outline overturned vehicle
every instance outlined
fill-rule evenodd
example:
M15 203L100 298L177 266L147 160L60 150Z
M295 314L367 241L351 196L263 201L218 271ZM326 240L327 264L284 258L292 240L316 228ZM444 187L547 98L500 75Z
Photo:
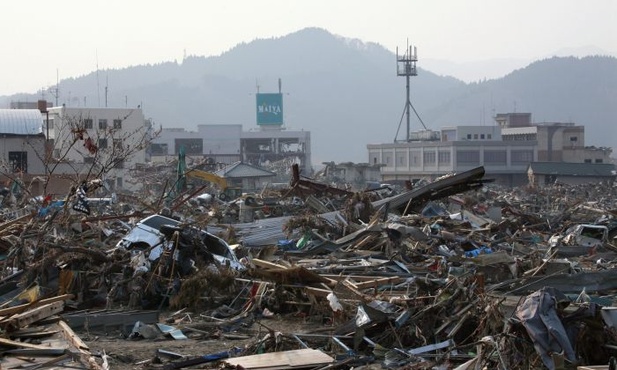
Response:
M207 262L215 262L219 264L226 265L236 270L243 270L244 266L239 262L230 246L222 239L204 230L182 224L179 220L156 214L147 217L138 222L134 228L117 243L116 247L130 251L134 255L142 254L150 263L157 262L166 253L172 253L174 261L184 266L188 264L195 266L195 257L200 256ZM190 269L184 272L189 273Z
M222 239L204 230L184 224L175 219L156 214L147 217L138 222L117 244L111 253L115 255L130 255L130 263L123 268L123 279L115 283L107 296L107 305L120 300L128 300L129 307L138 308L159 308L167 304L173 307L193 307L221 303L209 301L212 296L224 299L225 294L234 283L235 274L239 271L244 270L244 266L239 262L231 247Z

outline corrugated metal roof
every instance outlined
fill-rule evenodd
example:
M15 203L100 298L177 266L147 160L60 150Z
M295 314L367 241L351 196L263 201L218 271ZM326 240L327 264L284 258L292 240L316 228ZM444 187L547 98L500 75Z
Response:
M37 109L0 109L0 134L31 135L39 134L43 132L43 118L41 112Z
M537 134L537 127L533 126L529 126L531 127L524 127L504 128L502 130L502 136L521 134Z
M215 172L216 175L227 178L240 178L263 177L269 177L276 176L276 174L270 171L245 163L239 162L231 164L222 169Z

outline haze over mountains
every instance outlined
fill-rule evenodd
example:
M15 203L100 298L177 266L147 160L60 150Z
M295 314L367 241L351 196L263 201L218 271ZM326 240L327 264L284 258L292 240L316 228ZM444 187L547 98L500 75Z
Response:
M255 129L255 94L259 85L260 92L278 92L278 78L282 79L286 128L311 130L314 165L326 161L367 162L366 144L404 139L405 129L404 122L399 126L405 101L405 79L396 75L396 59L394 53L377 44L335 36L322 29L309 28L285 36L243 43L216 57L189 56L182 61L131 67L118 70L103 70L83 76L60 81L59 105L96 107L105 105L105 86L108 86L107 107L142 106L145 115L164 127L181 127L194 130L198 124L242 124L245 130ZM452 77L444 77L425 69L420 51L418 76L411 79L412 104L428 129L439 130L442 126L463 125L493 125L492 116L497 113L515 112L531 112L534 122L573 122L586 126L586 145L617 147L617 58L609 56L571 57L553 57L531 63L500 78L467 83ZM8 108L10 101L39 99L41 94L20 94L0 98L0 106ZM411 130L423 129L422 123L414 115ZM47 93L47 100L56 100Z

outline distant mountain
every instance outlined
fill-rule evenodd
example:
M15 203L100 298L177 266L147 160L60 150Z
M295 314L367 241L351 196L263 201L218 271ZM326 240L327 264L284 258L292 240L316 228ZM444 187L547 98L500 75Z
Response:
M508 58L490 59L475 61L469 61L459 62L446 60L434 59L428 59L421 60L423 67L439 75L446 76L451 76L466 82L479 82L485 80L501 78L514 70L522 68L530 64L533 60L529 59L517 58Z
M61 81L59 90L66 93L59 101L71 106L105 106L104 85L108 84L107 102L109 107L142 106L145 115L165 127L182 127L195 130L197 124L243 124L245 130L255 127L255 92L278 92L278 78L282 78L286 127L293 129L311 130L313 162L334 161L367 162L366 143L392 142L395 138L402 139L406 130L401 121L405 99L405 79L396 76L396 55L379 45L336 36L317 28L309 28L282 37L257 40L239 45L216 57L188 57L180 63L171 62L103 71ZM492 125L493 114L516 111L532 113L535 121L573 121L587 126L586 143L601 146L617 146L615 118L617 113L617 60L612 57L589 57L585 58L552 58L535 62L497 79L467 83L452 77L440 76L420 67L417 76L411 79L412 104L427 127L436 130L447 125L465 124ZM39 99L39 94L0 97L0 106L8 106L10 101ZM413 116L412 130L422 129L422 122ZM417 66L424 67L420 59Z
M451 76L466 82L479 82L484 80L501 78L515 70L523 68L539 59L521 58L498 58L468 61L455 61L438 59L424 58L421 60L423 68L443 76ZM611 56L616 57L617 53L607 51L592 45L564 48L548 53L540 59L545 59L553 57L577 57L581 58L589 56Z

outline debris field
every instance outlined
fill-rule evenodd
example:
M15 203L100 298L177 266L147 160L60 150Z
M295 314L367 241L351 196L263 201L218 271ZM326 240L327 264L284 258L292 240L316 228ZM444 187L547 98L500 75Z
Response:
M97 181L83 184L63 200L2 198L0 213L0 333L0 368L153 369L208 368L227 369L614 369L617 364L617 217L617 187L612 184L506 188L495 185L481 167L410 187L353 192L294 174L288 188L247 195L230 202L198 196L193 190L169 200L157 193L119 194L116 203L96 203L87 199L97 188Z

